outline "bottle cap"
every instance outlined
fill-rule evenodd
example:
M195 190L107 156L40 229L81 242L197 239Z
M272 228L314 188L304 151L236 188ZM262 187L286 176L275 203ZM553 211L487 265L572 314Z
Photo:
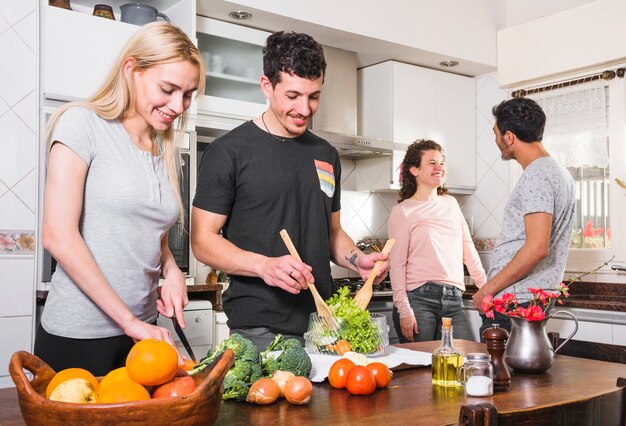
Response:
M469 353L465 355L467 361L490 361L491 359L491 355L483 353Z
M504 340L508 339L509 335L506 329L500 327L499 324L493 324L491 328L488 328L483 331L482 337L486 340Z
M448 329L452 327L452 318L447 317L443 317L442 320L442 327L446 329Z

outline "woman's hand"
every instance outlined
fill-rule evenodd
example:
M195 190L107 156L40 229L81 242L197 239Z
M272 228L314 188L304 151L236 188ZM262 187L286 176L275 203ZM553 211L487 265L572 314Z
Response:
M157 308L160 314L166 317L171 318L174 314L181 327L185 328L183 308L188 304L188 298L185 277L178 267L174 266L168 269L167 273L164 277L164 281L160 290L160 297L157 301Z
M416 320L414 316L409 316L411 317L400 318L400 325L402 334L408 341L413 342L414 340L414 334L419 334L418 325Z
M137 342L141 340L153 338L155 339L162 340L171 345L176 350L178 357L178 364L181 365L184 363L184 358L181 353L177 349L170 331L166 328L157 326L141 321L135 317L123 327L123 332Z

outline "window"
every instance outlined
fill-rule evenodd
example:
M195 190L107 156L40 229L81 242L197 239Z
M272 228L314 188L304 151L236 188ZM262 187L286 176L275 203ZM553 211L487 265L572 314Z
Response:
M609 139L608 125L609 121L609 92L603 79L537 93L528 96L541 105L547 117L546 128L544 132L544 145L554 158L568 169L575 181L576 197L576 205L575 220L570 247L578 249L603 249L610 248L611 240L609 205L610 200Z

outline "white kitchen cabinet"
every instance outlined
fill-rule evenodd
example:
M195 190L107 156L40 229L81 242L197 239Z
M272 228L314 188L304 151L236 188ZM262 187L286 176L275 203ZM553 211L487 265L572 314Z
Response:
M455 193L470 193L476 188L475 115L475 84L472 78L452 74L392 61L388 61L379 64L363 68L358 71L359 106L358 111L359 120L358 129L359 133L407 145L418 139L431 139L440 144L446 157L447 169L446 185ZM394 157L391 162L398 162Z
M207 67L207 76L205 94L198 99L198 114L244 120L260 116L268 106L267 101L260 88L260 79L263 74L262 59L262 50L270 33L200 16L196 16L198 46L204 56Z
M394 150L392 156L363 159L355 161L355 187L356 191L386 192L397 192L400 188L400 183L399 179L400 173L400 167L404 157L406 150Z
M95 4L102 3L97 0L71 0L72 11L48 5L48 0L41 0L41 12L42 91L44 99L65 101L86 98L93 94L103 81L125 43L140 27L136 25L121 22L120 5L128 2L124 0L114 0L106 2L113 8L116 20L111 20L91 15ZM155 7L170 18L171 22L178 26L195 41L195 0L155 0L144 2Z
M222 311L215 311L215 331L214 335L213 348L218 344L229 337L230 331L227 325L227 318L226 314Z

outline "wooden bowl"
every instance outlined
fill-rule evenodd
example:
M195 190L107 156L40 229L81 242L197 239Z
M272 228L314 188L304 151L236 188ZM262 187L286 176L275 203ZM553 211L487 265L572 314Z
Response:
M145 400L123 403L101 404L78 404L48 400L45 396L46 387L56 372L42 360L36 356L24 351L13 353L9 366L9 370L13 381L16 385L21 413L27 425L67 426L71 424L100 425L210 425L214 423L219 413L223 391L222 381L234 362L233 352L227 349L213 364L203 371L193 376L198 387L189 396ZM29 381L25 374L24 369L34 374L33 380Z

